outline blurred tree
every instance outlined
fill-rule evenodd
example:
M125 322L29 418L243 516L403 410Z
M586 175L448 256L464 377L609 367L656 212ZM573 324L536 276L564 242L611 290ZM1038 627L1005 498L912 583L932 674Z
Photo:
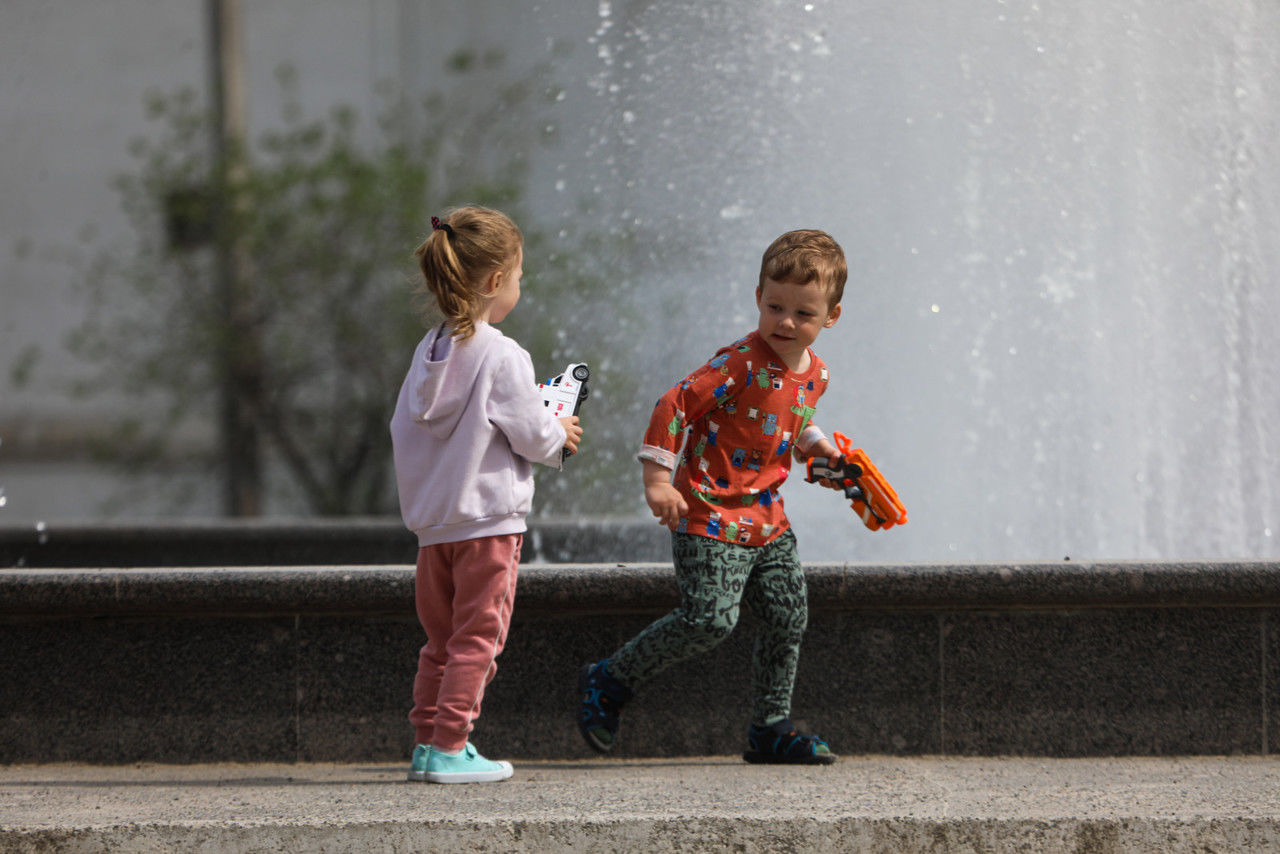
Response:
M590 356L578 349L602 338L584 334L565 355L563 338L546 328L571 300L576 313L607 305L606 322L615 323L618 306L575 254L531 228L519 213L531 140L554 132L553 123L534 120L542 95L553 97L540 70L495 91L487 104L436 92L417 105L384 87L382 112L370 126L348 107L336 107L321 121L304 118L292 70L279 71L284 101L283 124L243 150L228 151L236 169L214 169L208 148L210 117L190 90L149 96L148 111L164 132L132 145L140 168L115 182L138 244L100 252L91 262L86 284L92 307L73 339L73 348L97 370L80 388L87 392L116 389L151 400L110 441L110 455L136 472L164 465L178 436L193 424L216 423L217 390L233 364L256 381L232 386L266 444L268 489L300 496L316 514L388 513L396 509L387 427L395 394L422 327L408 306L416 275L410 255L432 214L452 204L476 201L512 212L526 234L526 267L540 283L531 311L514 314L507 331L531 349L538 366ZM216 242L234 240L253 286L249 313L231 322L220 306ZM501 62L501 56L469 54L457 55L450 66L458 75ZM561 491L563 512L599 504L600 494ZM206 465L226 474L226 452L207 456Z

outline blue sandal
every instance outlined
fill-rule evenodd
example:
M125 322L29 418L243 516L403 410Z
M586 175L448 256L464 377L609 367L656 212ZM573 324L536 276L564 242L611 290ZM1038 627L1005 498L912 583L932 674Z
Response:
M578 727L588 745L597 752L606 753L612 749L619 724L619 713L622 707L632 696L631 690L611 676L607 671L608 658L593 665L584 665L579 674L578 689L581 696L578 719Z
M748 731L749 748L742 756L746 762L756 764L789 764L822 765L834 763L837 758L822 739L814 735L800 734L794 724L787 718L768 726L751 725Z

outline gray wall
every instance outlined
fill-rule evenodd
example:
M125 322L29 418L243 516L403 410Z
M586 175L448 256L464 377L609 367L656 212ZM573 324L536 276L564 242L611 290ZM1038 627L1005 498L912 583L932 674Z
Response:
M218 514L218 487L179 464L160 478L127 484L89 459L89 441L105 434L117 416L148 404L112 396L74 397L69 386L86 371L67 351L66 341L85 313L81 286L94 253L132 240L110 181L135 166L129 155L130 140L154 131L144 114L144 95L188 86L205 91L209 65L204 2L181 4L143 0L72 6L17 0L0 4L0 255L0 496L0 522L25 522L168 516L176 506L155 487L183 483L188 498L178 512L194 517ZM576 35L574 20L501 2L429 3L401 0L326 3L274 0L242 3L250 134L278 125L281 104L274 72L284 63L297 69L302 107L315 116L339 103L373 113L375 83L393 82L414 94L438 84L445 60L462 46L504 50L512 73L543 56L549 39ZM186 437L189 448L208 448L214 437L197 424ZM29 384L12 386L9 371L28 361L33 367ZM479 75L472 83L484 98L496 79ZM541 195L554 194L548 173Z
M810 616L794 699L793 718L828 738L837 753L1074 756L1271 754L1280 736L1280 566L1270 562L1070 564L808 566ZM405 761L411 749L410 688L422 635L412 614L412 571L408 566L309 567L236 569L0 570L0 762ZM474 735L488 755L543 759L589 755L574 726L576 671L586 662L603 657L676 602L674 578L667 564L524 565L508 642ZM749 705L750 617L744 617L729 641L660 675L624 712L618 756L731 755L742 750Z

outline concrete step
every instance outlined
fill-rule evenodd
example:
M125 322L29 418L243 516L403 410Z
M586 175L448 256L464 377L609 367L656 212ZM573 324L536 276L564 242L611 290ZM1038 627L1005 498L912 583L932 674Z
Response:
M748 766L735 757L518 762L514 778L501 784L445 786L405 782L406 764L227 764L106 766L51 764L0 766L0 852L366 852L561 851L834 852L1088 852L1280 852L1280 762L1264 757L1092 758L1086 759L901 757L859 756L822 768Z

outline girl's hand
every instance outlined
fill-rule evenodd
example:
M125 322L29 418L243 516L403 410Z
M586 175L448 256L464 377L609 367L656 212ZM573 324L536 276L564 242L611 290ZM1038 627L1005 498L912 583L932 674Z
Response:
M562 417L558 419L564 428L566 433L566 439L563 447L572 454L576 453L583 434L583 430L579 425L579 416L574 416Z

